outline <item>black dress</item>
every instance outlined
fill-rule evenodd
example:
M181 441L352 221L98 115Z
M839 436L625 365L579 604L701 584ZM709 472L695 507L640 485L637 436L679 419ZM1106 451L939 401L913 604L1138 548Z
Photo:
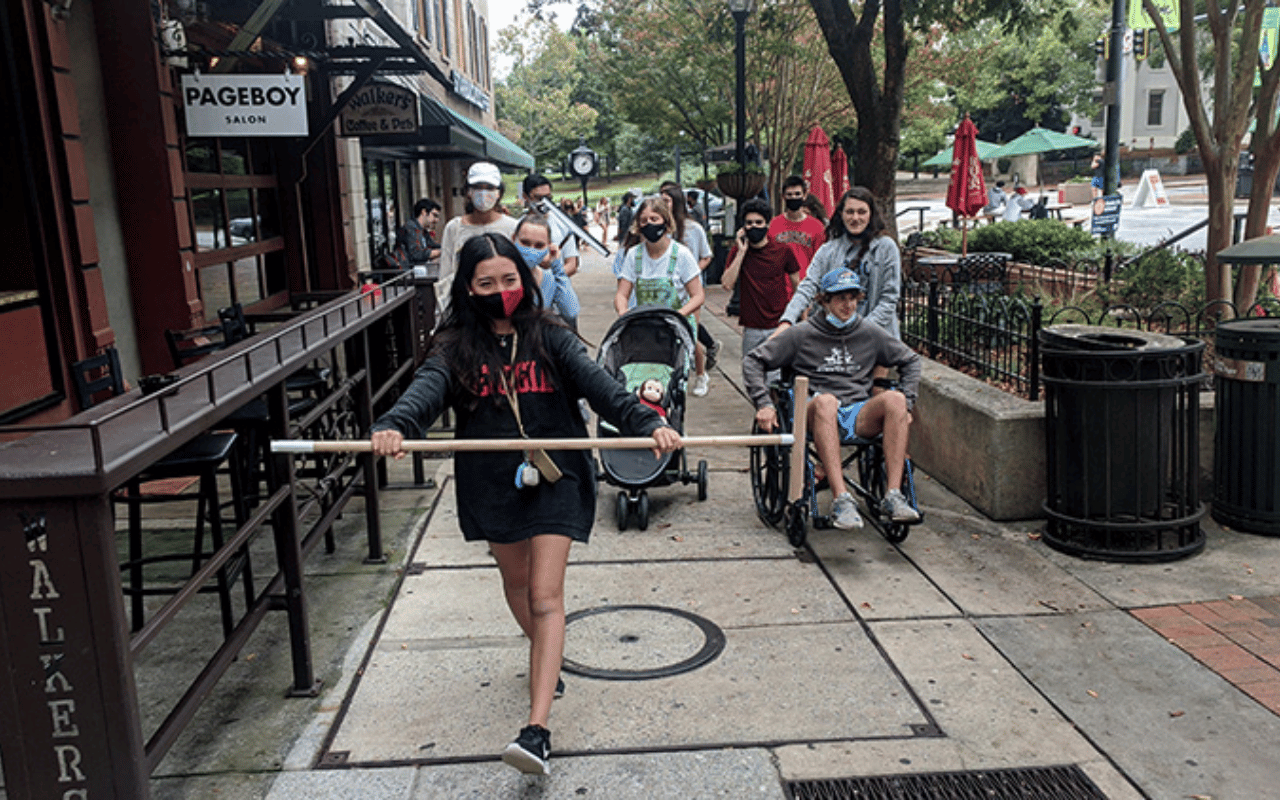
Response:
M523 541L537 534L560 534L586 543L595 517L596 484L594 463L589 450L551 451L551 455L564 476L558 482L517 489L514 476L524 458L523 451L485 452L455 452L455 486L460 527L466 539L509 543ZM556 325L544 328L548 361L532 357L523 346L509 377L519 401L525 433L531 438L580 438L588 435L577 400L584 397L595 411L628 435L648 436L663 423L659 415L644 405L589 358L584 345L573 333ZM478 398L460 385L439 354L427 358L406 393L372 426L372 431L395 429L408 438L420 438L447 405L456 413L458 439L521 438L509 401L502 392L487 392Z

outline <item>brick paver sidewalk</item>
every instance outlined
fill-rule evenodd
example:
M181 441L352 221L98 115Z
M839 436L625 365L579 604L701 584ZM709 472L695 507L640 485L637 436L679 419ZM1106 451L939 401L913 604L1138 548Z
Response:
M1280 597L1244 598L1234 597L1227 600L1134 609L1131 614L1276 714L1280 714Z

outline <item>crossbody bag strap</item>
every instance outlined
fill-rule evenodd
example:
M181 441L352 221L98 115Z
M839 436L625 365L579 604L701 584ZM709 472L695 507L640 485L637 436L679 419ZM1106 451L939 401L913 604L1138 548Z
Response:
M529 438L523 428L518 399L515 394L513 385L509 378L507 371L502 371L500 375L508 402L512 409L521 438ZM509 366L514 369L516 355L518 351L518 332L513 331L511 352L509 358Z

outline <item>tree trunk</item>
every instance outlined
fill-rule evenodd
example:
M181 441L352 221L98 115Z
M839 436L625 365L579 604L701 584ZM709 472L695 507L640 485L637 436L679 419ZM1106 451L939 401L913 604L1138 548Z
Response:
M1234 210L1233 200L1237 169L1237 153L1231 153L1229 159L1216 156L1211 160L1203 158L1208 194L1208 207L1209 221L1206 246L1206 302L1232 300L1232 283L1230 267L1219 262L1215 254L1231 245Z
M1277 176L1280 171L1280 134L1275 123L1274 111L1280 88L1280 59L1276 59L1270 68L1263 72L1261 88L1257 96L1255 113L1256 125L1253 138L1254 170L1244 234L1246 240L1266 235L1271 200ZM1263 265L1242 265L1237 276L1234 295L1235 306L1241 314L1246 314L1257 298Z
M896 239L897 233L895 177L900 141L900 118L903 100L905 65L907 52L901 0L883 0L884 24L881 34L884 38L884 74L878 78L871 49L881 8L880 0L865 0L860 18L855 18L851 5L845 0L810 0L827 45L856 110L858 123L855 169L851 184L862 185L874 194L888 233Z

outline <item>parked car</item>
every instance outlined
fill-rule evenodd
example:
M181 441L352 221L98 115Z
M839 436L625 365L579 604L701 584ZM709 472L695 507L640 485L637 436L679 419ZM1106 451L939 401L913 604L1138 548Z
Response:
M696 196L696 203L699 209L703 209L709 218L717 217L722 215L724 210L724 200L721 196L714 194L709 194L698 188L690 188L686 190L686 195L693 192ZM704 200L707 205L704 207Z

